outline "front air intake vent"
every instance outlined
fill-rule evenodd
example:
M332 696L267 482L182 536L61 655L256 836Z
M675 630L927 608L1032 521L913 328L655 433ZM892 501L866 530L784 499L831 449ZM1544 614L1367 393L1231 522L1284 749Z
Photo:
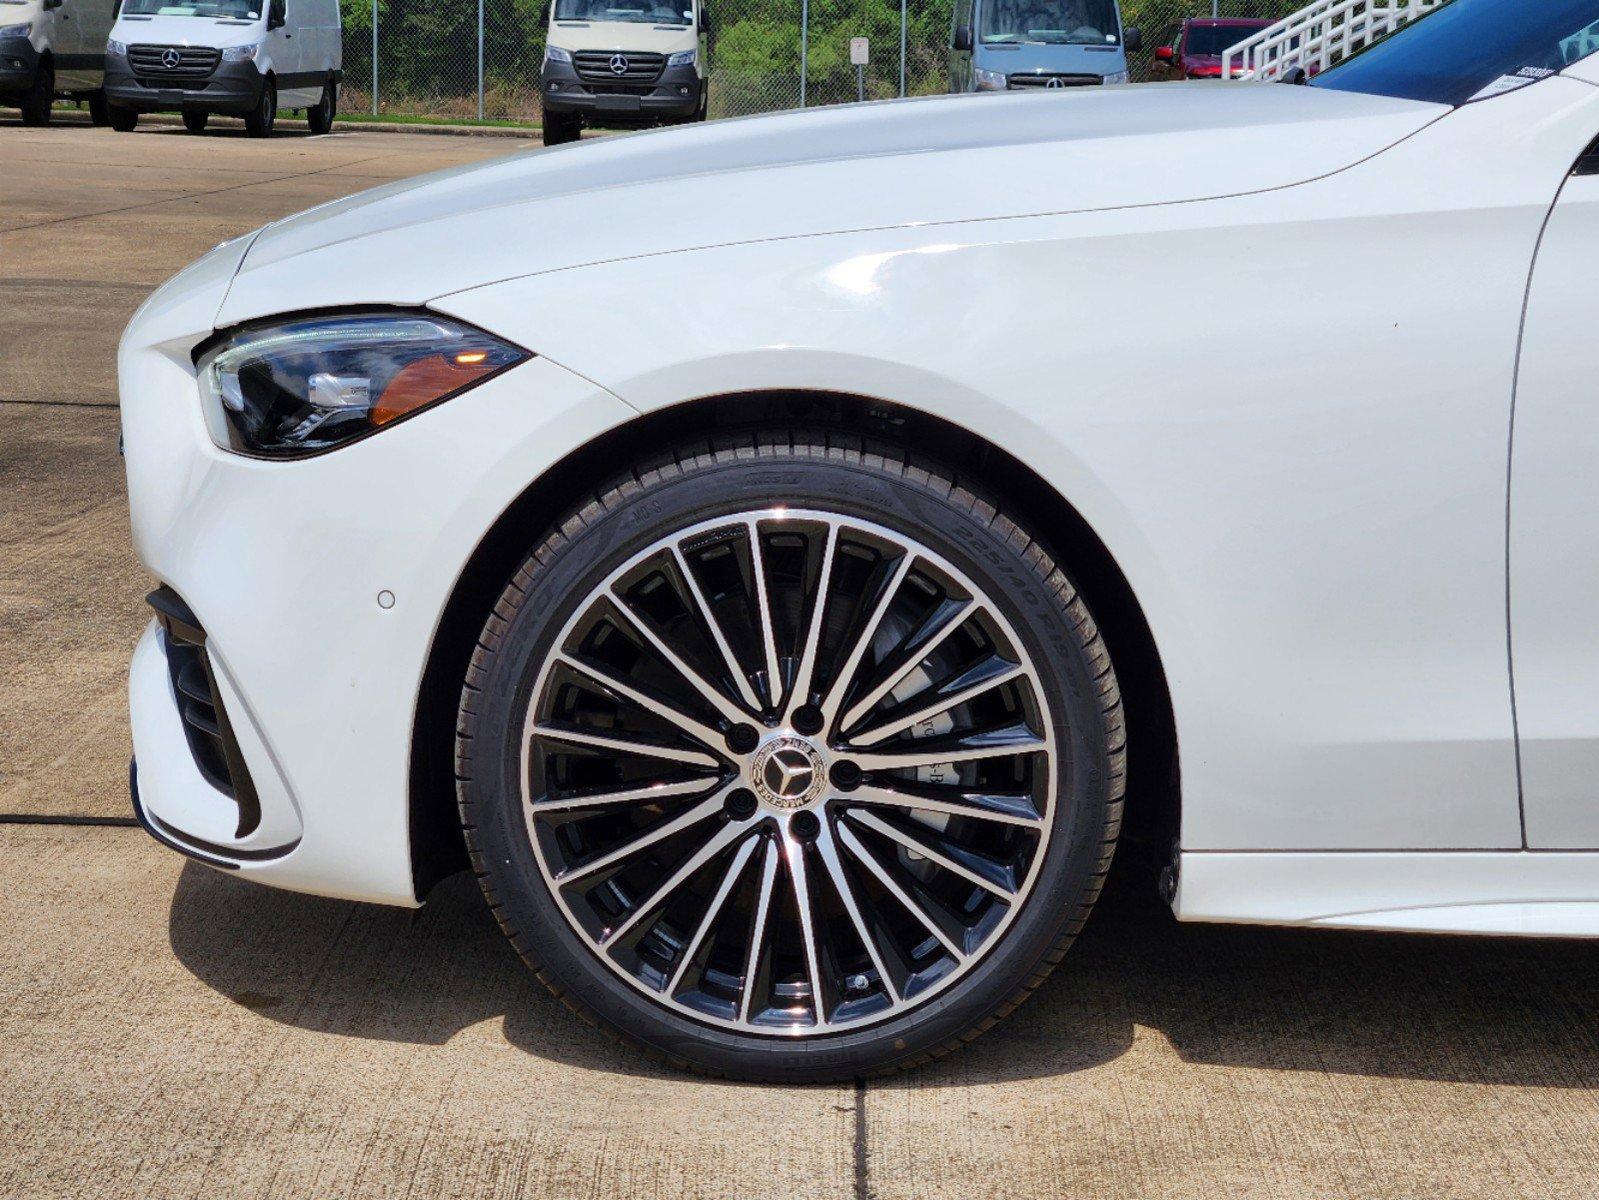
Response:
M245 837L259 826L261 815L258 797L220 697L206 645L207 637L194 613L173 589L163 586L147 597L164 630L168 665L174 696L191 753L201 774L219 791L234 800L239 809L238 839Z

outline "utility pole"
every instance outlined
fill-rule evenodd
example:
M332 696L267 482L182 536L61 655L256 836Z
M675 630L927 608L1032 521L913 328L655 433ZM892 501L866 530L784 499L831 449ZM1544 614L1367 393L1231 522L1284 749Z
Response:
M379 35L379 0L372 0L372 114L375 118L379 113L379 72L378 57Z
M809 4L808 0L802 0L801 11L800 71L799 88L799 108L804 109L807 103L808 41L808 18Z
M485 0L478 0L477 57L477 117L480 122L484 120L484 63L485 25L484 14Z

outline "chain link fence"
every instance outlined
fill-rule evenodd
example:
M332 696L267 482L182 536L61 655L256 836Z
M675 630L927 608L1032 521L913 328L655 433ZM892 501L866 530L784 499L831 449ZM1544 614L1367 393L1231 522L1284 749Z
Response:
M863 73L867 99L946 92L954 0L708 0L715 35L710 57L709 116L716 118L855 101L859 82L848 57L851 37L869 37L871 62ZM343 110L388 116L537 123L540 118L540 69L545 42L544 0L342 0L344 27ZM1143 49L1129 57L1133 80L1147 79L1155 48L1170 42L1182 17L1282 17L1300 8L1305 0L1121 0L1124 23L1142 30Z

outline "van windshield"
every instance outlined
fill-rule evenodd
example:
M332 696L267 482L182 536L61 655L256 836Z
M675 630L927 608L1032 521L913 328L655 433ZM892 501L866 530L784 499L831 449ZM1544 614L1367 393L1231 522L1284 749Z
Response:
M662 25L687 26L692 23L691 6L683 0L558 0L554 14L556 21L629 22Z
M993 0L982 3L979 33L982 44L1103 44L1120 42L1120 31L1115 0Z
M1512 91L1558 73L1572 63L1599 50L1599 0L1542 0L1532 5L1523 0L1453 0L1309 81L1313 86L1452 105L1459 105Z
M174 3L169 0L126 0L120 10L123 15L170 15L174 16L229 19L256 19L260 17L262 8L261 0L194 0L184 3Z

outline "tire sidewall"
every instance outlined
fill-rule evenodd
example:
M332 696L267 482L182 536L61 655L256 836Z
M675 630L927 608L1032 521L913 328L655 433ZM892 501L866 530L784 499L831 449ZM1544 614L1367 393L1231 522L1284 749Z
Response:
M1092 664L1057 592L1037 569L966 504L877 466L796 455L791 458L713 463L646 483L642 491L608 497L606 510L522 576L528 585L476 686L472 775L462 786L463 809L503 922L526 956L541 967L547 982L639 1043L714 1071L824 1078L886 1069L960 1038L1028 987L1097 891L1111 795L1110 752ZM1057 748L1057 787L1049 848L1021 911L982 962L939 995L899 1017L857 1030L797 1039L744 1033L695 1021L649 999L594 959L594 953L572 929L540 871L523 818L520 782L520 739L542 663L570 616L619 565L672 531L716 517L786 504L866 520L914 538L958 567L999 606L1039 671L1048 696Z

